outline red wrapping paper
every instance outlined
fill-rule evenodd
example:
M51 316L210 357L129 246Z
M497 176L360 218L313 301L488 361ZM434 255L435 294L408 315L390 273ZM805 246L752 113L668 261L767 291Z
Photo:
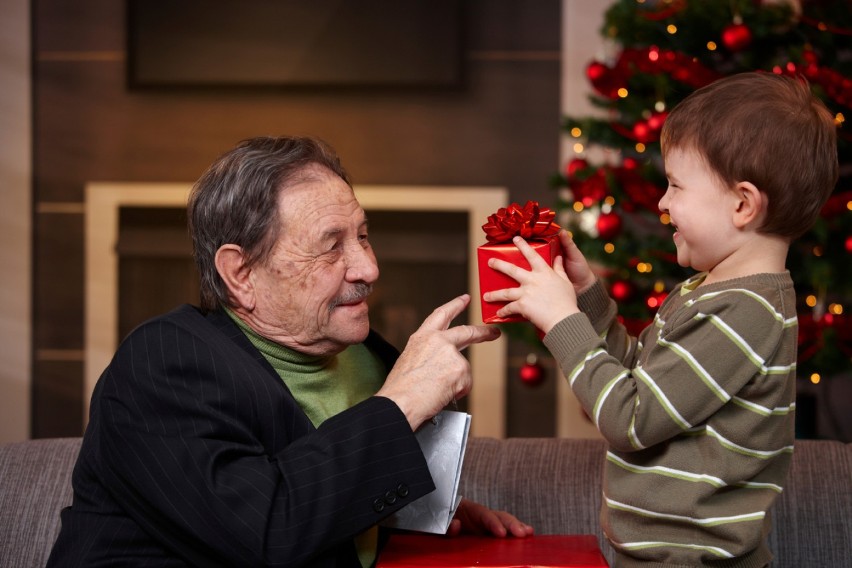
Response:
M378 558L377 568L422 568L426 567L441 568L510 568L531 567L554 568L558 567L575 568L608 568L608 563L600 550L595 535L546 535L523 538L500 538L466 535L454 537L413 533L392 534Z
M478 266L482 315L483 322L489 324L527 321L523 317L515 316L502 318L495 314L506 302L486 302L482 297L486 292L519 286L517 281L487 266L490 258L499 258L527 270L531 269L529 264L518 249L511 241L514 236L521 236L551 266L556 257L561 255L561 247L557 235L561 227L553 222L556 213L547 208L542 208L535 202L529 200L523 208L515 203L489 216L487 222L482 227L485 232L488 243L477 248Z

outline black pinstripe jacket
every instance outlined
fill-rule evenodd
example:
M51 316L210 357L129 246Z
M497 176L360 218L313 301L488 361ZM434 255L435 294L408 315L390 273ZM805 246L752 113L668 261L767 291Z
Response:
M359 566L351 538L434 488L424 457L403 414L391 400L375 396L314 428L278 375L224 312L203 313L193 306L183 306L136 328L124 341L100 379L93 395L90 420L73 476L73 505L61 512L62 529L47 566ZM391 367L398 353L373 332L365 343Z

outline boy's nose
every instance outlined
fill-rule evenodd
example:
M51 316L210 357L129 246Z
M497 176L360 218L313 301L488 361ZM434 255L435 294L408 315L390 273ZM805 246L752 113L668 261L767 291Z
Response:
M661 213L663 213L667 212L667 206L668 198L667 200L668 192L667 190L660 199L658 203L658 209L659 209Z

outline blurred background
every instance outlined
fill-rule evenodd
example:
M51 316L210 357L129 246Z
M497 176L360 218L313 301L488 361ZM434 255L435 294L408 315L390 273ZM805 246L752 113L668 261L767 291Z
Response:
M216 157L242 139L259 135L295 134L319 136L335 146L358 191L363 189L383 278L372 299L372 321L397 347L436 305L475 286L470 272L488 206L535 200L555 210L602 269L629 325L642 325L678 274L654 197L666 186L660 181L657 136L668 109L693 89L721 75L751 69L804 74L837 117L843 142L844 176L820 224L790 259L801 297L800 437L850 438L852 336L844 309L849 307L850 204L848 133L852 15L850 2L741 0L728 2L557 0L316 0L312 1L214 0L2 0L0 79L5 88L0 100L0 237L3 290L0 307L0 441L81 435L95 369L133 326L182 302L197 302L197 284L181 203L189 186ZM508 325L499 352L467 401L477 435L596 437L555 367L528 325ZM474 373L487 368L473 359Z

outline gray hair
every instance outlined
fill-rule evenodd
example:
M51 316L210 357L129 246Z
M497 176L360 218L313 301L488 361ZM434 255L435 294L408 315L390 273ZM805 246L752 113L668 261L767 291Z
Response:
M228 290L215 265L216 252L225 244L234 244L242 249L250 266L266 261L279 235L278 199L280 194L295 177L306 168L314 164L327 168L351 186L351 182L336 153L329 145L318 139L307 137L258 137L243 141L215 161L193 186L188 202L188 224L193 243L194 256L200 278L201 308L207 311L230 305Z

